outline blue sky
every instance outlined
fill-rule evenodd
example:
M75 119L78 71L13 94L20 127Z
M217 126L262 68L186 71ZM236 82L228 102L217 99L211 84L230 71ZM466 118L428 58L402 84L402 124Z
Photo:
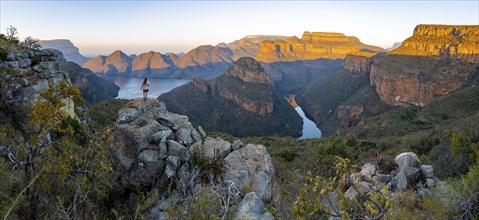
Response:
M186 52L200 45L226 43L239 39L247 35L261 34L295 36L301 37L303 31L340 32L350 36L355 36L365 43L389 48L394 42L402 41L411 35L416 24L479 24L479 0L457 1L248 1L138 1L88 0L78 1L0 0L0 32L5 33L8 26L12 25L18 28L20 38L28 36L46 40L51 39L69 39L79 48L81 53L90 56L101 54L107 55L117 49L122 50L128 54L146 52L151 50L162 52Z

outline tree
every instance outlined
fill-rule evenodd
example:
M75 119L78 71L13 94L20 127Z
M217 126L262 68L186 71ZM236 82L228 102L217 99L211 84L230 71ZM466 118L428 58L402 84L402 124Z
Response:
M41 49L41 45L39 43L39 39L33 38L31 36L27 36L21 43L21 46L27 49L36 50L37 50Z
M110 158L110 150L114 140L112 128L107 128L90 135L87 127L69 116L62 108L66 99L82 104L83 100L78 89L62 81L56 86L52 86L47 90L40 92L37 101L28 108L30 112L29 116L30 122L24 133L25 144L18 149L22 154L19 159L23 172L23 189L11 205L10 211L17 206L21 217L30 219L45 218L62 219L107 218L101 212L108 207L107 202L112 186L110 185L112 168ZM24 198L22 203L18 198Z

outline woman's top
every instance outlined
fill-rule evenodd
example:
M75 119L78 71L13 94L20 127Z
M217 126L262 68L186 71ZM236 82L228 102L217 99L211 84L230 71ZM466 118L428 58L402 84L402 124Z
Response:
M150 85L148 81L146 83L142 84L142 90L149 90L149 87Z

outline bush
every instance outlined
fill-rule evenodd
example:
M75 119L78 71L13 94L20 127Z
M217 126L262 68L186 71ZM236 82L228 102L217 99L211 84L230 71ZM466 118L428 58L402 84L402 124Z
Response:
M273 154L273 156L281 158L286 161L290 162L294 160L294 159L300 155L293 151L288 149L285 149L281 151Z

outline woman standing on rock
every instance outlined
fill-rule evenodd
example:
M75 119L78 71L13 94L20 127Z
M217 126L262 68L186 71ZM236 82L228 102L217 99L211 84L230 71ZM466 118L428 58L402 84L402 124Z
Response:
M143 82L141 88L143 91L143 100L146 101L147 99L147 97L149 89L150 84L147 78L148 77L145 77Z

